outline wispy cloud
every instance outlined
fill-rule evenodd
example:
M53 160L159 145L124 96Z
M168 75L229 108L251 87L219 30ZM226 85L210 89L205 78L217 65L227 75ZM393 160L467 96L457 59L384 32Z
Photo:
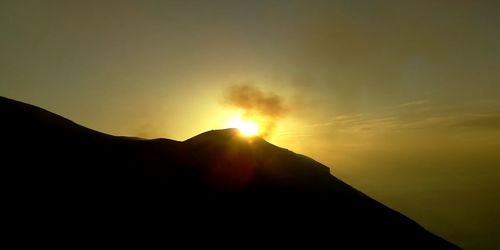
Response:
M401 107L416 106L424 105L425 104L429 104L430 102L430 101L426 99L421 99L423 100L418 100L405 103L400 104L397 106Z
M500 113L490 113L486 114L475 114L469 115L463 119L453 124L452 125L452 126L457 127L469 128L490 129L500 129Z
M391 108L379 113L365 113L345 114L336 116L326 121L316 123L309 126L318 129L327 127L336 129L338 131L367 132L374 131L422 129L454 129L458 128L491 129L500 129L500 112L491 112L487 113L475 112L454 112L443 110L437 107L433 107L429 106L430 100L418 100L397 105L395 108ZM415 107L423 107L416 110Z

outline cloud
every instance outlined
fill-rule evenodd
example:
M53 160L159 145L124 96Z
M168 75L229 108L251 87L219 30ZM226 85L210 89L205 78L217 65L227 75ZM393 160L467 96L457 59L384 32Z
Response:
M453 124L454 127L472 128L483 129L500 129L500 114L494 113L490 113L492 114L478 114L467 117L460 121Z
M328 127L333 128L337 131L372 133L387 131L392 131L411 130L416 129L429 131L433 130L448 131L462 131L456 129L467 129L475 131L488 131L500 129L500 112L490 112L486 113L477 111L462 112L458 112L440 107L430 107L430 100L418 100L397 105L397 106L378 113L357 113L337 115L325 121L319 122L311 125L311 127L318 128Z
M405 103L403 103L397 106L401 107L418 106L425 105L430 103L430 101L425 99L421 99L423 100L418 100Z

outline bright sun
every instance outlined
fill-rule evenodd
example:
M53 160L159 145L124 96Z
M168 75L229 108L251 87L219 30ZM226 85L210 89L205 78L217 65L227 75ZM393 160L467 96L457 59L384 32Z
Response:
M237 128L243 136L249 137L258 135L260 131L259 130L259 125L257 122L248 120L242 120L238 118L239 119L235 119L228 123L228 127Z
M259 127L257 123L252 121L242 121L237 128L239 129L241 133L245 136L254 136L258 134L259 132Z

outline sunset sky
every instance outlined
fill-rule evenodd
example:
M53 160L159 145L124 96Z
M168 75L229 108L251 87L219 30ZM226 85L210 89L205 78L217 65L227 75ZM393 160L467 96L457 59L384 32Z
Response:
M29 1L4 1L0 1L0 95L42 107L90 128L110 134L154 138L161 137L184 140L208 130L227 127L235 117L249 114L269 126L268 140L277 145L311 157L330 167L333 174L370 196L405 214L433 232L467 249L500 249L500 101L500 1L291 1ZM236 101L235 89L248 89L265 106Z

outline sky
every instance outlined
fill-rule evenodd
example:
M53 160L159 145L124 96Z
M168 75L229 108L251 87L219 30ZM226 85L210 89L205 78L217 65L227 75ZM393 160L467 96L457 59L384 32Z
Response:
M370 196L405 214L433 232L467 249L500 249L500 153L500 5L498 1L359 1L236 1L6 1L0 1L0 95L40 106L90 128L111 134L151 138L164 137L182 141L208 130L227 127L228 122L238 116L259 119L266 127L266 139L277 145L311 157L330 167L333 174Z

